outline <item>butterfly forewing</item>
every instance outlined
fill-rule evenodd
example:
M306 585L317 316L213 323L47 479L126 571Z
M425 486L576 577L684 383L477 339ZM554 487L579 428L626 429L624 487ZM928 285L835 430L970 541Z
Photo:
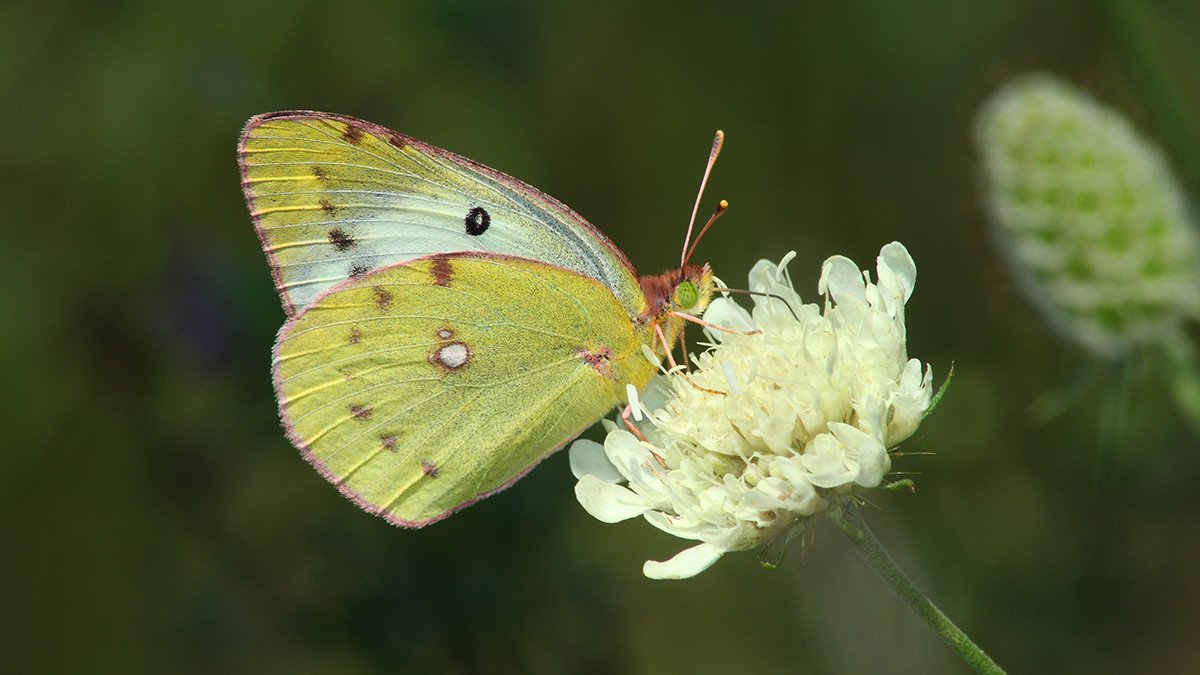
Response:
M575 272L538 262L502 256L469 253L426 258L371 271L331 289L285 326L276 345L275 369L276 389L288 434L319 471L363 507L403 526L423 526L506 486L598 419L622 399L626 382L644 387L656 369L641 353L642 336L632 326L623 307L605 285Z
M243 133L239 152L245 194L286 310L295 316L331 286L388 265L426 255L462 251L498 252L539 260L575 271L603 283L621 303L627 316L639 311L645 303L633 269L612 242L567 207L529 185L467 159L370 123L347 117L310 111L266 114L250 120Z

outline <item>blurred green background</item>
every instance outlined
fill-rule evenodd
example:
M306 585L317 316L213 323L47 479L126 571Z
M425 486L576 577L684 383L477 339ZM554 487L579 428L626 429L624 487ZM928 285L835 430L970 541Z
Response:
M1033 418L1031 402L1068 382L1088 361L1043 326L992 249L978 197L969 125L981 99L1009 77L1036 68L1066 76L1126 113L1183 167L1200 107L1200 10L1185 0L1139 4L1137 23L1092 2L751 3L694 2L669 9L648 3L470 2L49 2L0 5L0 112L9 131L0 147L4 234L0 283L3 437L0 476L0 671L637 672L959 672L962 664L874 577L829 522L816 522L778 571L761 570L753 553L733 554L690 582L647 581L639 571L645 558L663 559L686 545L638 521L604 526L577 506L565 452L550 459L514 488L423 531L403 531L359 511L309 468L280 432L269 376L269 349L284 317L240 193L234 143L251 114L297 107L358 115L484 162L557 195L608 233L644 273L664 271L674 261L714 128L729 134L703 210L725 197L734 205L697 254L736 286L756 259L798 250L791 272L802 295L815 298L820 261L840 252L869 267L881 245L898 238L918 261L919 282L908 312L910 354L957 375L947 398L906 449L936 453L897 460L896 469L918 471L916 493L881 496L868 520L918 584L1000 663L1017 672L1200 671L1200 490L1200 444L1148 364L1138 376L1111 488L1094 488L1102 390L1047 424Z

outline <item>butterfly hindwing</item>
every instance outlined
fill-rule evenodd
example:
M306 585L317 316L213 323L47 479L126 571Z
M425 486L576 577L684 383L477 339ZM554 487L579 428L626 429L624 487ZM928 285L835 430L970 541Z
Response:
M434 256L393 265L358 276L325 292L282 329L275 349L275 383L288 435L318 470L364 508L403 526L423 526L508 485L623 400L626 382L642 388L656 370L640 351L643 341L622 305L605 285L573 271L530 260L490 254L465 253Z
M495 252L545 261L583 274L604 284L629 311L643 301L634 269L611 241L567 207L529 185L473 161L362 120L326 113L296 111L261 115L248 121L239 148L243 188L286 310L294 317L327 289L349 278L359 277L390 264L432 254L463 251Z

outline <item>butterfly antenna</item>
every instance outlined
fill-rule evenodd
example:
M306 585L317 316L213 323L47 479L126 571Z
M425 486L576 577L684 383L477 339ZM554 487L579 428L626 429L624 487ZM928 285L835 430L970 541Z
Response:
M712 169L723 145L724 139L724 132L717 129L701 184L690 219L681 255L681 269L688 258L689 245L691 241L691 235L703 194Z
M798 323L800 320L795 310L789 302L781 296L776 294L750 290L721 287L716 289L720 293L734 293L745 294L754 296L767 297L778 300L784 304Z
M724 214L731 204L726 200L721 200L716 209L708 221L699 233L684 257L683 264L687 264L690 260L702 238L705 234L718 218Z

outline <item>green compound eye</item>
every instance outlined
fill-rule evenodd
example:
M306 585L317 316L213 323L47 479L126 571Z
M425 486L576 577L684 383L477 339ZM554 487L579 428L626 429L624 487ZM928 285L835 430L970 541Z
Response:
M698 288L692 281L683 281L675 288L675 300L678 305L686 309L693 307L698 301Z

